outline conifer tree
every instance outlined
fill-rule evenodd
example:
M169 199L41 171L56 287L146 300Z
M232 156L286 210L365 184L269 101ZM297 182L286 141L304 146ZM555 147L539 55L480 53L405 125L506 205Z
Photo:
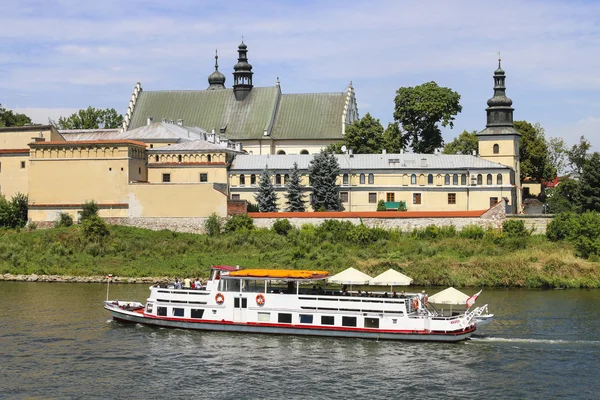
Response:
M341 204L339 198L339 187L336 182L336 180L340 172L340 168L337 160L335 156L326 150L322 150L321 152L315 155L309 166L309 177L313 190L313 195L311 201L311 205L314 210L319 210L324 209L328 211L337 211L341 210Z
M594 152L585 163L583 167L580 179L580 195L583 211L600 211L600 153Z
M302 191L303 187L300 182L300 173L297 162L294 162L292 170L290 171L290 175L289 180L286 184L287 192L285 195L287 208L286 207L286 211L295 212L305 212L305 206L304 195Z
M274 188L273 184L271 180L271 174L266 167L261 174L257 193L255 196L259 210L259 212L278 212L277 201L277 195Z

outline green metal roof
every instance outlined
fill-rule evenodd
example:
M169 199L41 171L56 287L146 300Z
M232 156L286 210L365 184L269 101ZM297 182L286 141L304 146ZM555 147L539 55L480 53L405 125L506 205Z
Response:
M274 126L271 134L274 139L342 139L343 114L347 92L332 93L282 94Z
M213 129L218 133L221 127L226 126L225 136L233 140L242 139L261 139L265 130L269 130L273 120L279 94L279 87L258 87L253 89L244 101L236 101L232 89L188 91L140 91L128 130L147 125L147 117L151 116L156 123L164 119L176 121L183 118L183 124L187 126L197 126L209 132Z

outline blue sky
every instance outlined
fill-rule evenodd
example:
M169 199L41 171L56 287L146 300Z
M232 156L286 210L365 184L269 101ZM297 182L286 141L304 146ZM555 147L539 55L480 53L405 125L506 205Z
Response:
M584 1L349 1L266 1L108 0L96 1L2 0L0 7L0 104L28 114L38 123L91 106L125 112L134 86L139 80L145 90L206 89L208 76L213 70L215 47L219 50L220 69L226 76L230 88L237 47L243 34L253 68L255 86L271 86L279 76L284 93L343 91L352 80L361 116L368 112L386 124L392 120L393 102L396 89L433 80L460 93L463 112L457 116L454 130L443 130L446 142L464 130L480 130L485 126L485 103L492 94L492 74L497 65L497 52L502 52L502 64L507 74L507 92L515 108L515 118L541 123L548 137L561 137L573 144L584 134L598 150L600 141L600 2Z

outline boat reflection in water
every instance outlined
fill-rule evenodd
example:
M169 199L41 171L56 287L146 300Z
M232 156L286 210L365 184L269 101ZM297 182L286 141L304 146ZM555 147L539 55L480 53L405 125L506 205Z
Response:
M487 311L487 305L451 315L443 315L428 302L426 293L389 297L360 297L346 291L336 292L314 289L305 289L301 287L326 279L330 274L324 271L248 269L225 266L211 267L210 278L203 290L153 287L146 303L111 300L105 301L104 306L116 320L165 327L220 331L323 336L400 340L456 342L467 339L476 331L477 318Z

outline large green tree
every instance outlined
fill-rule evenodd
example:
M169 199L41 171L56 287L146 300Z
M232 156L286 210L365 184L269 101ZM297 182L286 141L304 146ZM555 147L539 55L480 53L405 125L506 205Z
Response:
M344 143L348 150L352 149L355 154L369 154L382 152L381 151L383 144L383 137L384 129L379 119L373 118L368 112L365 116L346 127L343 144Z
M584 164L582 170L580 180L580 194L582 211L587 211L587 210L600 212L600 153L594 152Z
M406 136L402 132L397 122L389 123L383 135L383 148L389 153L399 153L406 149Z
M576 173L581 174L585 165L590 158L589 151L591 147L590 141L586 140L584 136L581 136L578 144L574 145L566 152L571 170Z
M15 113L11 110L4 108L0 103L0 127L25 126L23 125L31 124L32 120L26 114Z
M277 195L275 189L271 180L271 174L269 170L265 168L262 173L260 177L259 185L257 189L257 193L255 195L255 199L257 202L258 208L260 212L278 212L277 199Z
M322 210L331 211L341 211L341 205L339 195L339 187L336 181L340 172L340 168L336 157L331 153L323 149L321 152L317 153L311 161L308 170L310 183L313 189L311 201L312 208L316 211Z
M287 181L286 185L287 193L285 194L286 202L286 211L293 212L305 212L305 204L303 191L303 187L300 182L301 176L298 166L297 162L294 162L292 170L290 171L288 183Z
M478 151L478 139L476 133L478 132L476 131L469 132L465 130L451 142L445 145L443 152L445 154L462 154L469 155L473 154L473 151Z
M566 171L568 163L568 150L565 141L561 138L551 138L547 141L548 153L548 159L550 164L553 165L556 170L558 176L562 176Z
M568 178L561 178L557 186L546 190L546 204L548 208L547 212L553 214L558 214L564 212L579 212L581 204L579 182L576 180Z
M455 116L463 110L460 101L460 95L449 88L438 86L434 81L413 87L402 87L397 90L395 100L394 119L401 124L407 135L414 153L433 153L435 149L443 146L443 140L439 124L444 127L448 126L452 129Z
M58 121L50 120L50 123L59 129L87 129L110 128L120 128L123 120L123 116L117 113L115 109L97 109L90 106L86 109L82 109L68 117L59 117Z
M546 142L543 128L538 124L533 125L526 121L515 121L513 126L521 133L520 148L520 177L522 182L525 178L529 178L536 182L540 183L544 180L553 180L556 176L556 168L551 164L547 142Z

